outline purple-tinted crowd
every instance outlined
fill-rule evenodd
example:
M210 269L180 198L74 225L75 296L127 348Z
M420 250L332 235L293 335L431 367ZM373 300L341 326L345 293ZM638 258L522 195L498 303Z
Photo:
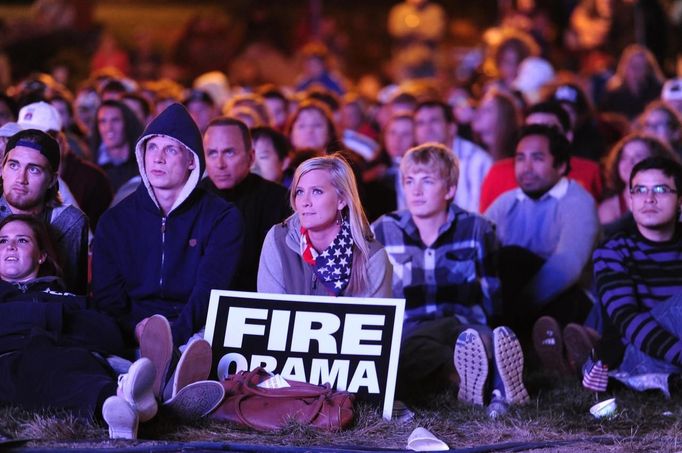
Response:
M73 92L45 73L19 81L0 96L0 395L3 402L33 409L52 407L105 418L112 437L136 438L138 426L164 409L188 420L209 415L223 399L223 385L209 379L212 346L203 338L211 289L308 295L405 298L406 304L395 397L409 403L454 386L462 402L484 406L491 417L502 417L512 405L531 401L524 383L524 359L530 356L550 372L579 376L585 389L604 392L611 376L637 390L668 387L650 376L682 372L682 226L682 78L666 79L653 54L642 44L625 45L611 76L600 85L578 71L555 67L541 56L540 40L518 29L502 31L488 43L487 56L466 84L422 78L384 86L371 98L330 68L324 45L307 46L305 75L296 86L232 86L219 70L203 74L188 88L168 79L137 81L111 70L96 71ZM439 34L425 33L400 43L399 51L421 46L431 52ZM432 66L406 64L404 74L431 74ZM401 23L405 11L394 11L392 34L407 33ZM587 20L578 9L573 19L578 32ZM440 12L420 10L431 21L439 22Z

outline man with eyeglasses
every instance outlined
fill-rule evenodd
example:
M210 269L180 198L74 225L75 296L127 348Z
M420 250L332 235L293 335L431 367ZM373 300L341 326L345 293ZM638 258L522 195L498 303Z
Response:
M632 170L630 180L630 204L636 227L633 231L619 233L597 248L593 256L597 290L604 314L604 328L602 337L584 367L584 386L592 390L605 391L607 382L606 370L618 369L618 379L637 390L656 388L667 392L667 374L682 372L682 228L679 222L682 197L678 190L682 187L682 167L678 162L662 157L651 157L640 162ZM643 375L664 376L658 379L642 379Z

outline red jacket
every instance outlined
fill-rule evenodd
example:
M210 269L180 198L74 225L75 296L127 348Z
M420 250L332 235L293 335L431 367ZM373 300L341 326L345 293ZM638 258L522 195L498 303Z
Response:
M493 164L484 180L481 188L480 205L480 212L484 212L495 200L501 194L518 186L515 175L514 158L505 158ZM570 158L570 170L568 177L575 180L579 183L594 197L597 202L601 200L602 192L602 179L600 169L598 164L591 160L575 156Z

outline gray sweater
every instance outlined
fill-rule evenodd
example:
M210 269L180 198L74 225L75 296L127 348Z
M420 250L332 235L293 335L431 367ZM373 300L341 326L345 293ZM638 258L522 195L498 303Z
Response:
M300 224L298 216L294 215L284 222L277 224L270 229L264 241L260 258L257 285L258 292L271 293L310 295L330 295L323 285L314 278L313 267L304 262L300 254ZM365 292L357 294L350 294L344 293L343 296L362 297L391 297L392 269L383 246L374 239L370 243L370 256L367 267L367 274L369 286Z
M537 200L529 198L519 188L511 190L500 196L486 211L485 216L496 224L498 236L502 246L519 246L527 249L546 260L543 266L529 283L524 291L534 304L545 304L580 280L585 285L591 278L591 255L597 242L599 233L599 224L594 198L574 181L562 178L552 189Z

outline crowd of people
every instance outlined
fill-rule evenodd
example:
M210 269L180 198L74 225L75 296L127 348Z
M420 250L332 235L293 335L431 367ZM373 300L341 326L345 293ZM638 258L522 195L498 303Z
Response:
M84 416L103 416L113 437L135 438L139 423L152 419L161 406L187 419L208 415L221 401L224 388L209 378L211 347L203 338L211 289L311 295L405 298L406 306L395 397L408 403L454 385L462 402L486 407L491 418L504 415L510 406L530 401L523 379L525 361L531 353L548 371L576 375L590 391L606 391L610 376L637 390L656 388L669 392L664 376L682 371L682 226L682 78L665 79L652 53L639 43L627 46L599 98L576 73L558 73L537 54L531 37L517 31L500 40L490 53L492 68L469 86L445 87L426 79L384 87L375 99L358 94L328 67L323 46L309 47L307 78L294 87L272 85L229 87L225 75L214 71L200 76L190 89L170 80L136 81L114 71L98 70L73 93L46 74L31 75L0 95L1 196L0 211L0 400L28 408L63 408Z

